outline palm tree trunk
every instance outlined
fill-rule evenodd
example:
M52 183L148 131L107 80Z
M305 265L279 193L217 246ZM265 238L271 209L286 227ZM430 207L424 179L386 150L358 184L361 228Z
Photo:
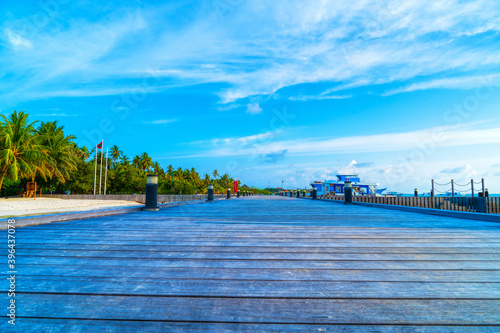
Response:
M8 166L6 166L2 171L2 173L0 179L0 192L1 192L3 181L8 171Z

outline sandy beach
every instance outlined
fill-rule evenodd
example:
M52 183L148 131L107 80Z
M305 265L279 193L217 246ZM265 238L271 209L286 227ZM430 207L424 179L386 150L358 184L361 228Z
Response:
M58 213L63 212L86 211L115 207L125 207L140 206L141 204L129 201L111 200L80 200L68 199L46 198L40 198L34 199L18 198L0 199L0 217L20 216L42 214Z

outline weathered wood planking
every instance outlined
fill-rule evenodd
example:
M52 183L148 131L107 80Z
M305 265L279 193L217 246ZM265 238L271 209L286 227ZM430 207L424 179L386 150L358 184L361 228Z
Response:
M97 266L73 265L69 264L55 268L49 265L19 265L18 275L49 276L86 276L94 278L103 277L129 277L139 279L143 277L169 280L178 279L194 279L203 280L207 279L236 280L244 280L313 281L379 281L424 282L428 283L437 282L477 282L481 283L492 282L500 282L500 273L496 270L377 270L357 269L341 270L322 269L318 270L304 269L270 269L264 268L258 269L236 268L179 268L145 267L136 268L116 266Z
M230 331L321 332L500 332L500 225L491 222L473 221L404 212L277 197L273 198L249 197L208 204L173 207L158 213L139 213L19 228L16 232L17 241L19 328L25 331L139 331L148 332L167 331L226 332ZM3 244L0 250L6 255L6 248Z
M486 260L480 260L470 261L466 260L458 261L444 261L432 260L428 261L420 260L416 261L396 260L355 260L345 261L324 260L320 261L306 260L232 260L210 259L205 260L184 258L176 260L170 259L155 259L133 258L115 258L111 259L101 258L72 257L68 258L62 257L23 257L19 256L16 260L17 264L28 266L31 265L49 265L54 267L69 264L77 264L79 265L134 267L140 268L145 267L158 267L168 268L172 267L193 268L241 268L260 269L264 268L279 269L334 269L338 270L361 269L393 270L410 269L416 270L420 269L447 270L453 269L468 270L476 269L485 270L500 270L500 261Z
M500 253L475 253L471 254L453 253L387 253L382 252L368 253L330 253L286 252L282 253L278 252L237 252L233 253L229 252L189 251L184 252L146 251L123 250L117 251L109 250L41 249L23 249L18 257L44 257L67 258L72 257L85 258L102 258L111 259L120 258L141 259L170 259L179 260L183 259L228 260L310 260L314 261L321 260L335 261L350 260L370 261L371 260L394 260L419 261L500 261ZM8 251L0 251L7 255Z
M19 294L18 300L20 305L18 312L20 317L113 319L118 320L153 320L215 322L243 322L290 323L305 324L309 323L322 324L356 324L363 323L367 324L460 325L490 325L497 324L500 316L500 300L420 300L406 299L402 300L382 299L278 299L231 298L223 297L160 297L81 295L39 294Z
M490 333L500 331L500 326L484 326L480 327L468 325L462 326L454 326L426 325L422 326L402 325L348 325L316 324L287 324L259 323L217 323L150 321L121 321L99 320L64 319L26 318L16 327L20 331L47 332L49 327L52 332L66 332L69 326L76 332L143 332L148 333L155 332L207 332L216 333L239 332L247 333L254 332L270 332L279 333L286 332L293 333L326 332L359 333L377 333L381 332L394 333L401 333L405 332L418 333Z
M408 282L315 281L315 283L304 283L304 281L276 280L208 280L184 279L180 280L150 279L146 278L136 279L113 277L108 278L59 276L22 276L17 281L17 290L41 293L64 294L103 294L103 290L109 295L166 296L212 297L275 298L303 298L348 299L352 298L365 299L373 298L382 299L451 299L500 299L500 290L497 283L445 282L430 283Z

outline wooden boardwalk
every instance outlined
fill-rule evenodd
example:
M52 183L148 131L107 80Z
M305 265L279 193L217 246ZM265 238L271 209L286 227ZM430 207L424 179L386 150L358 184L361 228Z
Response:
M237 199L169 208L156 213L146 212L17 228L16 330L24 332L327 332L500 332L500 224L325 202L279 197L248 197ZM5 229L2 236L2 253L7 256ZM2 283L5 310L8 284ZM3 281L7 270L5 261L2 267ZM3 329L8 326L4 317Z

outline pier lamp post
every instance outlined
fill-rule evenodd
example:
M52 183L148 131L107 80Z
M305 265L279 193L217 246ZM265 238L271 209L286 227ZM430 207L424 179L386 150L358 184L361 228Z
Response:
M208 196L207 201L209 202L213 202L214 200L214 186L212 185L208 185Z
M347 205L352 205L352 198L353 194L352 183L351 181L345 181L344 184L345 201L344 204Z
M317 189L315 185L312 191L312 198L313 200L317 200Z
M146 193L145 206L142 210L149 211L158 211L159 209L158 204L157 206L158 186L158 176L156 175L147 175Z
M231 190L229 187L227 190L227 195L226 199L231 199Z
M418 197L418 190L416 187L414 190L414 197Z

